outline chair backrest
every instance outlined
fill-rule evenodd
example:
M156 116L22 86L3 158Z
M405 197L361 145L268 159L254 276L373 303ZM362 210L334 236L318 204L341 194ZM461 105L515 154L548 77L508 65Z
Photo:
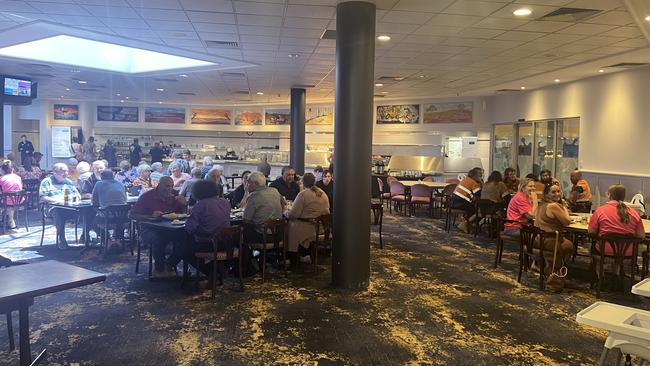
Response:
M638 246L644 239L629 235L613 234L605 234L595 239L596 247L603 256L614 257L618 261L624 258L630 247L634 247L632 257L636 258L638 251ZM605 247L608 242L612 249L612 254L610 255L605 254Z
M324 235L324 240L329 240L332 228L332 214L325 214L316 218L316 230L317 242L321 229Z
M389 184L393 181L397 181L398 179L396 177L392 176L388 176L387 179L386 178L388 184L391 185Z
M377 181L380 193L383 193L384 191L384 184L381 178L377 177Z
M243 227L238 225L220 229L212 236L213 247L215 252L226 251L231 254L234 248L238 248L240 243L243 243Z
M524 253L533 254L533 243L537 240L540 235L541 230L539 228L532 225L522 225L520 231L520 238Z
M405 192L405 187L402 183L397 180L396 180L389 182L391 196L399 195L403 195Z
M40 185L40 180L36 179L25 179L21 182L23 182L23 187L25 191L30 192L38 192Z
M271 242L278 243L284 240L284 236L287 231L286 229L287 223L283 217L282 219L270 219L266 221L263 225L263 231L266 243Z
M2 193L4 197L4 204L11 206L23 206L27 203L29 195L26 191L22 190L23 191L10 191Z
M110 205L106 207L97 209L98 216L102 218L109 223L114 223L129 222L129 211L131 206L127 204L121 205Z
M449 184L443 188L443 195L446 196L451 196L455 190L458 184Z
M433 176L427 176L423 178L422 181L427 182L433 182L434 180Z
M476 203L477 213L481 216L490 215L495 214L498 210L500 206L500 204L498 204L488 199L478 199L474 202Z
M411 187L411 196L414 197L431 197L433 190L434 189L424 184L416 184Z

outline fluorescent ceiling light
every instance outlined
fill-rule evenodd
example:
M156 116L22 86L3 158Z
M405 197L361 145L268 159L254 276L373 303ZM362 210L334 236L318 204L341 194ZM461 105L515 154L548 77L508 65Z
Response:
M650 15L649 15L645 17L646 22L647 21L650 21Z
M66 35L59 35L37 40L0 48L0 55L9 57L55 63L130 74L152 72L167 70L209 66L219 64L201 60L131 47L70 36Z
M529 9L525 8L521 8L514 11L513 14L517 16L526 16L531 14L533 12Z
M384 42L390 41L391 39L391 37L387 35L381 35L377 37L378 40Z

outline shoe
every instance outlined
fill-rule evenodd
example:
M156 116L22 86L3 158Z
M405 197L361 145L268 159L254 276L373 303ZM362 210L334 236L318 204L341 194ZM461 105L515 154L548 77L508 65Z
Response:
M304 256L302 256L300 257L300 261L301 263L310 264L312 263L311 257L308 255Z
M467 221L461 221L457 226L458 229L467 234L469 233L469 230Z

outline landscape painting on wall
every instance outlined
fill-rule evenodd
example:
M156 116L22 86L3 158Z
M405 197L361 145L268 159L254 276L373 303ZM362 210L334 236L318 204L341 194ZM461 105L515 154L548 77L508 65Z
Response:
M58 104L54 104L53 111L55 121L56 120L79 120L79 106L77 105Z
M231 125L231 111L222 109L191 109L190 113L191 117L191 124L198 124L221 125Z
M291 120L291 115L289 109L266 109L265 114L265 125L289 125Z
M333 112L334 110L333 106L307 106L306 115L306 125L332 125L334 116Z
M185 123L185 108L158 107L145 107L145 122L160 123L174 123L181 124Z
M137 122L139 119L139 107L130 107L108 106L97 106L97 121L104 121L127 122Z
M249 126L252 125L262 125L263 119L262 113L259 111L241 110L235 111L235 125Z
M410 105L391 105L377 106L377 124L417 124L419 120L419 105L412 104Z
M458 102L454 103L441 103L423 104L423 124L436 123L472 123L473 115L473 102Z

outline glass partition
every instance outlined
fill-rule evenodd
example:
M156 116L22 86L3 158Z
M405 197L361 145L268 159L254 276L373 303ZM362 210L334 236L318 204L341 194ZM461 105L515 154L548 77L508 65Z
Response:
M555 172L555 176L560 180L565 196L571 187L570 176L570 172L578 168L579 133L579 118L573 118L571 119L557 120L556 124L557 134L555 161L556 167Z
M517 129L518 142L517 147L517 165L516 169L518 177L523 177L533 172L533 133L533 127L531 123L525 123L516 125Z
M532 172L538 176L541 171L547 169L554 173L555 169L555 161L554 157L555 145L555 121L543 121L535 123L535 145L534 162Z
M514 131L514 127L511 123L506 125L494 125L494 134L493 155L492 159L493 165L493 170L497 170L502 172L507 168L513 166L513 153Z

